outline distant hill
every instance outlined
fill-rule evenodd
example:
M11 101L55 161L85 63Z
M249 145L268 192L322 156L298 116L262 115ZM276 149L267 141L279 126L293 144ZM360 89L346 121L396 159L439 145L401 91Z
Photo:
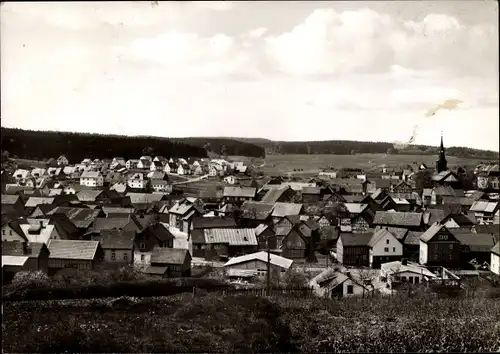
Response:
M207 137L187 137L185 138L171 138L171 141L183 143L198 147L201 147L207 150L207 152L211 152L222 155L232 155L256 157L265 157L265 148L256 144L238 139L219 137L221 138Z
M72 162L80 161L86 158L102 158L124 157L125 159L138 158L143 155L151 155L156 154L168 157L207 157L205 148L165 138L155 137L135 137L115 135L107 135L80 133L45 131L34 131L1 127L1 151L8 151L11 157L15 156L27 159L47 159L52 157L56 158L63 154Z
M413 155L417 154L433 155L438 153L438 146L414 145L410 145L403 149L395 149L393 143L383 142L349 141L338 140L322 141L274 141L266 139L258 139L232 138L241 141L248 141L260 146L265 149L266 154L326 154L345 155L363 153L375 153L406 154ZM447 155L452 156L467 158L499 159L499 153L494 151L482 150L463 147L445 147Z

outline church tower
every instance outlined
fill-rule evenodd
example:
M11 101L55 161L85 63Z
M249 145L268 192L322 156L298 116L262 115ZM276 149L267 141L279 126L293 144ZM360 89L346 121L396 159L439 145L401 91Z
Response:
M445 151L443 141L443 134L441 131L441 141L440 148L439 152L438 159L436 162L436 173L439 173L443 171L447 171L448 170L447 165L447 163L445 155Z

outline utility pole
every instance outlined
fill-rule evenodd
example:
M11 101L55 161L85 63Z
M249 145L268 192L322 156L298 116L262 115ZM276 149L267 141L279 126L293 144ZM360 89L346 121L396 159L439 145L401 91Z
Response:
M271 295L271 276L270 271L271 273L270 260L270 253L269 238L270 238L268 235L267 240L267 251L268 255L267 262L267 294L269 298Z

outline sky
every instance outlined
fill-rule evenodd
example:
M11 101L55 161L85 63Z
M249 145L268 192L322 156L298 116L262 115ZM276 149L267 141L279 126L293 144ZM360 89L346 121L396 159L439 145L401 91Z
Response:
M415 144L438 145L443 131L445 146L462 146L499 151L498 6L497 1L475 0L471 1L357 1L203 2L2 2L1 7L1 126L38 130L71 131L173 137L208 136L256 137L277 140L349 140L406 142L417 124ZM461 100L456 109L441 109L429 118L425 113L447 100Z

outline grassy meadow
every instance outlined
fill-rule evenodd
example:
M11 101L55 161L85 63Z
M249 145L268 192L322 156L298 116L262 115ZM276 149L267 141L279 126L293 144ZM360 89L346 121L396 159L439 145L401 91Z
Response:
M383 165L394 167L413 163L414 161L418 163L424 163L430 167L434 166L437 157L433 155L396 155L374 154L342 155L314 155L268 155L265 160L265 165L257 170L267 175L286 173L316 174L322 169L332 167L336 169L345 168L360 168L366 170L374 169ZM454 169L459 166L474 167L482 160L478 159L459 158L450 156L447 158L449 168ZM295 170L302 170L297 173Z
M194 297L190 294L182 294L166 297L121 300L119 306L115 299L64 300L9 302L3 304L3 347L6 352L29 353L82 352L167 352L174 353L193 352L242 353L271 352L494 352L500 350L500 301L496 299L472 299L430 298L423 296L408 297L404 295L383 298L347 299L333 300L313 298L299 299L286 297L222 296L200 292Z

